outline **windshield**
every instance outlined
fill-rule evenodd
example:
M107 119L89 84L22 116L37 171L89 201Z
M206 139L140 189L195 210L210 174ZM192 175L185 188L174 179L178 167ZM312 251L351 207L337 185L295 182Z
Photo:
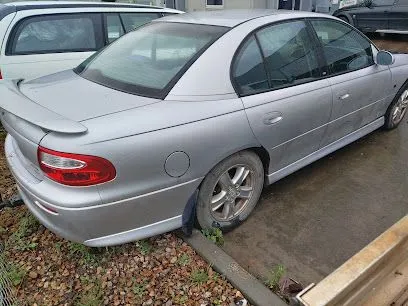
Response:
M115 89L139 95L157 98L163 98L179 77L205 49L225 32L227 28L222 27L190 24L158 22L152 23L126 35L96 55L91 57L74 70L83 77L97 83Z

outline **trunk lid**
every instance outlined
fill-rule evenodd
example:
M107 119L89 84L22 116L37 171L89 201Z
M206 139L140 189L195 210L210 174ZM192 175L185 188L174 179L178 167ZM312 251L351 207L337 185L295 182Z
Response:
M45 108L54 112L70 120L78 122L134 108L143 106L161 101L161 100L133 95L122 92L94 83L79 76L71 70L68 70L26 82L23 82L20 86L20 91L31 100Z
M0 119L8 133L13 136L13 146L17 156L23 163L35 165L35 169L31 173L35 175L38 169L37 152L38 146L45 135L50 132L66 134L82 134L87 132L87 128L79 122L82 121L158 102L161 100L136 96L113 90L91 82L78 76L72 71L66 71L27 82L0 80Z

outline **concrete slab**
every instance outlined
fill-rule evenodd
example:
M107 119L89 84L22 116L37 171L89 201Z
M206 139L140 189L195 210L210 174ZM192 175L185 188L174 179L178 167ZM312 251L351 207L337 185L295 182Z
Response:
M250 218L238 228L225 235L225 244L223 248L230 255L245 269L261 278L265 277L272 266L279 263L287 267L290 276L306 285L312 282L316 283L333 271L402 217L408 212L408 126L406 118L399 128L389 132L379 130L268 187L264 191L260 202Z

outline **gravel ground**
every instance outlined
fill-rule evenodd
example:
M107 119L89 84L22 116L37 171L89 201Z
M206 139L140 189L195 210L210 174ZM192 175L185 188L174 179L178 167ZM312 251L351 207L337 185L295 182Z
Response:
M23 305L78 305L85 306L120 305L232 305L234 298L242 295L216 272L185 243L173 233L163 235L146 240L115 247L93 249L61 239L39 224L24 206L0 211L0 237L6 248L2 258L7 262L9 271L6 276L14 283L13 291ZM15 192L14 182L5 164L3 144L0 153L0 192L5 199ZM2 144L5 134L0 132L0 140Z

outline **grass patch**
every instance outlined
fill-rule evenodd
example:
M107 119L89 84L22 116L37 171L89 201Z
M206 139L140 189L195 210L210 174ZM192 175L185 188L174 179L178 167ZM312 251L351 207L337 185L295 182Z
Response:
M86 276L82 276L80 279L82 284L87 287L87 290L84 290L84 291L81 295L77 297L74 305L77 306L98 306L103 305L103 296L104 296L100 280L99 280L95 278L91 278Z
M205 228L207 229L202 229L202 232L205 237L216 244L216 245L221 246L224 244L224 239L222 231L218 228Z
M137 241L136 244L138 250L143 256L147 255L151 253L153 249L153 247L148 240L139 240L141 241Z
M200 270L193 270L191 273L190 278L193 283L198 285L206 283L209 279L209 277L207 271L198 269Z
M139 283L134 280L136 279L133 279L134 283L132 290L135 296L136 296L140 299L144 298L143 297L146 293L146 287L148 283L145 279L142 283Z
M57 253L61 253L61 249L62 243L60 242L55 242L54 247L55 245L55 249L59 252Z
M173 301L175 305L184 305L186 304L188 300L188 296L187 295L183 295L181 296L177 296L173 297Z
M7 248L13 248L22 251L35 249L38 244L36 243L26 242L25 238L33 233L38 230L40 224L38 221L31 213L27 212L20 220L18 228L8 239L6 245Z
M269 275L265 283L270 289L274 291L278 291L279 289L279 285L280 281L286 272L286 270L284 266L280 264L278 265L276 265L269 273Z
M93 254L91 248L79 243L74 243L72 242L68 244L68 246L69 252L71 256L78 256L82 259L84 263L89 264L95 263L97 260L97 258L95 254Z
M178 258L177 263L181 266L186 266L190 264L191 260L189 255L184 253Z
M26 271L20 267L16 265L12 264L8 264L6 268L5 279L9 279L12 285L16 287L20 285L23 282L26 275Z

